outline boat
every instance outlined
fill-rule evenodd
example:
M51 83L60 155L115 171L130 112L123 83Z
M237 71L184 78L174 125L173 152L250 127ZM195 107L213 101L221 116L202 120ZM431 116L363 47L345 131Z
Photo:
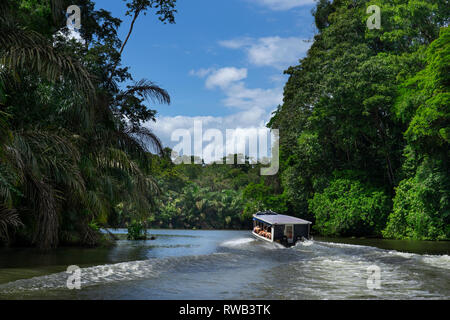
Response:
M266 211L262 212L259 212L253 215L253 226L252 235L257 239L268 242L274 243L278 243L286 247L290 247L295 245L299 241L309 240L310 236L311 222L298 218L290 216L278 214L272 211Z

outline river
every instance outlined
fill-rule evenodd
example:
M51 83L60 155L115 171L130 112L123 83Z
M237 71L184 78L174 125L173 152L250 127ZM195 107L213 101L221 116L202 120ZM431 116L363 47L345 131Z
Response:
M34 249L0 248L0 299L213 299L450 299L450 242L427 242L345 239L315 239L288 249L275 244L254 240L247 231L149 230L157 239L153 241L132 241L120 240L115 247L90 249L72 248L61 248L49 253L42 253ZM81 267L81 290L69 290L66 285L69 274L65 272L70 264ZM379 289L368 289L368 267L376 266L380 271Z

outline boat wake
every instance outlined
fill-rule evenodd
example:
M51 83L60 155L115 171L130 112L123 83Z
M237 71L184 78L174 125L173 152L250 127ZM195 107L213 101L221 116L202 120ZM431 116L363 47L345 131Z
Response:
M256 240L252 238L239 238L237 239L229 240L222 243L221 242L221 246L226 247L234 248L241 247L245 247L249 245L250 244L252 244L257 241Z
M156 278L167 272L180 272L185 273L194 272L200 272L208 270L212 267L232 268L236 263L231 254L223 253L214 253L207 255L176 257L172 257L160 259L152 259L141 261L133 261L107 265L102 265L84 268L80 268L80 280L82 288L98 285L119 282ZM49 290L68 289L67 284L70 276L74 272L61 272L57 273L28 279L23 279L0 285L0 295L22 292L33 292L41 290Z
M300 241L296 243L296 247L309 247L313 245L314 245L314 241L312 240L306 240L304 241Z
M126 290L126 297L141 298L194 298L271 299L450 299L450 257L446 255L437 256L414 254L376 248L367 246L307 240L297 243L294 247L286 248L279 244L256 240L250 237L240 236L229 240L217 239L214 251L197 254L200 247L194 246L185 250L182 256L170 256L88 267L80 269L82 290L78 292L68 290L67 285L70 274L63 272L10 282L0 285L0 298L56 297L81 298L86 297L121 298ZM381 272L381 290L370 290L367 286L369 267L378 266Z

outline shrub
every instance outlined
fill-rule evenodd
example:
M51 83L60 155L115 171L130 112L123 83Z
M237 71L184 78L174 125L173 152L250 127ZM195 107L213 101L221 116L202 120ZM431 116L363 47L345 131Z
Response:
M244 216L247 218L251 218L253 214L259 211L268 210L272 210L280 214L283 214L287 212L287 207L286 198L284 194L274 194L274 190L269 186L264 185L264 183L254 184L256 183L251 183L243 190L243 200L245 201Z
M447 165L442 161L434 161L427 159L422 164L413 178L403 180L396 189L396 195L393 202L393 212L389 215L387 226L383 233L384 237L399 239L438 240L450 239L450 182L447 171Z
M138 221L134 221L128 225L128 237L127 235L128 240L146 240L147 238L147 230L144 223Z
M389 197L382 191L366 186L357 180L343 179L335 179L330 184L322 193L316 193L313 198L309 202L309 209L314 215L316 219L315 229L323 235L332 236L344 236L381 235L381 231L385 225L386 218L390 208L390 204Z

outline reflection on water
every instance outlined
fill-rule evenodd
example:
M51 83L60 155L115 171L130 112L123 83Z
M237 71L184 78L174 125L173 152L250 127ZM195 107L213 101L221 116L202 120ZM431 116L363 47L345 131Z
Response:
M230 299L450 299L450 243L390 241L386 240L318 239L287 249L282 246L254 240L249 232L233 231L153 230L156 241L118 241L117 246L109 249L88 249L66 248L45 254L29 249L0 249L0 299ZM81 267L82 290L69 291L66 286L68 275L65 271L69 265L77 265ZM368 275L367 268L374 265L381 268L381 290L370 290L367 286Z

